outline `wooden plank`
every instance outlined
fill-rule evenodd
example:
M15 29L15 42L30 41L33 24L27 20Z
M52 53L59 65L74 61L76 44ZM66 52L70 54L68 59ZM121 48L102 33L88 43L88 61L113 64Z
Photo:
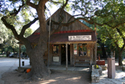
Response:
M92 45L91 52L91 63L90 64L94 63L93 62L93 47Z
M49 61L51 65L52 62L52 45L50 43L50 60Z
M97 54L97 43L95 43L95 57L94 64L96 64Z
M66 71L68 68L68 44L66 44Z
M59 63L61 66L61 43L59 46Z
M84 56L75 56L75 59L74 66L76 66L76 63L81 64L83 64L88 63L90 66L91 58L92 57Z
M90 28L78 20L76 21L72 24L68 26L69 27L63 26L61 29L61 31L74 30L86 29L90 29L91 30ZM68 22L68 21L72 16L68 13L64 11L63 12L62 10L61 15L65 17L63 20L63 23ZM56 17L60 17L60 8L58 11L53 14L51 18L53 18L51 19L57 22L61 21L59 20L61 19ZM58 28L58 25L54 24L53 23L51 28L53 28L51 30ZM73 18L69 21L73 21L75 19ZM49 20L48 18L47 23ZM46 26L49 27L49 25Z
M85 56L75 56L75 60L91 60L91 57Z
M73 65L73 44L70 44L70 64Z

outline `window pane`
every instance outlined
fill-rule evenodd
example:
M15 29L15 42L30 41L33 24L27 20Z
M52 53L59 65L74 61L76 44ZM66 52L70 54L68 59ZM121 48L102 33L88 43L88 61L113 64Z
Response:
M87 44L79 44L79 56L86 56L87 54Z
M53 48L53 54L58 54L59 52L59 46L58 45L54 45Z
M73 44L74 50L74 55L77 55L77 44Z

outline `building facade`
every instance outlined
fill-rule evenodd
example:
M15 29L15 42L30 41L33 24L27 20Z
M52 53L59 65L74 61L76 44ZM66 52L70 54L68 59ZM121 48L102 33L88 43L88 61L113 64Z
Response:
M49 19L47 19L47 28L49 31L49 27L51 28L50 31L57 30L59 27L60 26L56 24L56 22L60 22L60 15L63 19L62 24L67 23L73 21L74 21L72 24L62 26L60 30L56 32L55 32L51 35L50 36L50 42L48 42L49 48L49 52L46 52L44 56L45 62L46 63L48 63L48 65L66 65L67 68L69 66L67 65L76 66L84 66L88 65L88 66L96 62L96 57L97 51L96 44L97 40L96 35L96 31L91 29L87 26L78 20L75 21L75 19L75 18L66 12L59 9L59 10L54 13L51 17L52 23L51 21L51 25L49 25ZM32 35L27 38L33 43L31 44L36 45L39 38L40 32L39 34L40 30L38 28Z

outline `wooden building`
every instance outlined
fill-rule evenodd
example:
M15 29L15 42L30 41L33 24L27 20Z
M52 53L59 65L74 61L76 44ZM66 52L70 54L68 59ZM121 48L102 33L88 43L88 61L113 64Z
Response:
M49 57L47 53L45 54L44 59L47 59L50 66L51 65L66 65L67 68L69 66L67 65L77 66L92 65L90 64L95 63L96 59L96 52L97 54L96 47L96 42L97 40L96 35L96 31L91 29L87 26L78 20L68 26L63 26L59 32L56 32L50 36L50 40L49 44L50 48ZM32 35L27 38L34 44L37 44L37 42L39 38L39 29L37 29ZM67 23L69 20L74 20L74 18L70 19L72 16L66 12L64 11L62 11L61 14L63 17L64 18L63 23ZM59 18L60 16L60 10L59 8L51 17L51 19L57 22L61 21L60 20ZM51 26L51 31L58 28L58 25L52 23ZM48 18L47 23L47 30L49 27L48 23L49 19Z

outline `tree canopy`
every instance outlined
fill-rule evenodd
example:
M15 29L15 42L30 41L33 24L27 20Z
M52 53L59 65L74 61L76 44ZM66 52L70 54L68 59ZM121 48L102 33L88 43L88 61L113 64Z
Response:
M99 35L103 42L107 42L105 41L110 39L112 41L110 41L112 45L113 47L114 45L114 49L117 48L119 53L119 65L122 65L122 57L121 55L124 49L125 45L125 30L124 26L125 28L125 23L124 18L125 20L125 4L122 0L121 2L119 1L108 1L106 5L100 10L96 11L95 15L97 16L96 20L99 30L99 34L101 35Z

